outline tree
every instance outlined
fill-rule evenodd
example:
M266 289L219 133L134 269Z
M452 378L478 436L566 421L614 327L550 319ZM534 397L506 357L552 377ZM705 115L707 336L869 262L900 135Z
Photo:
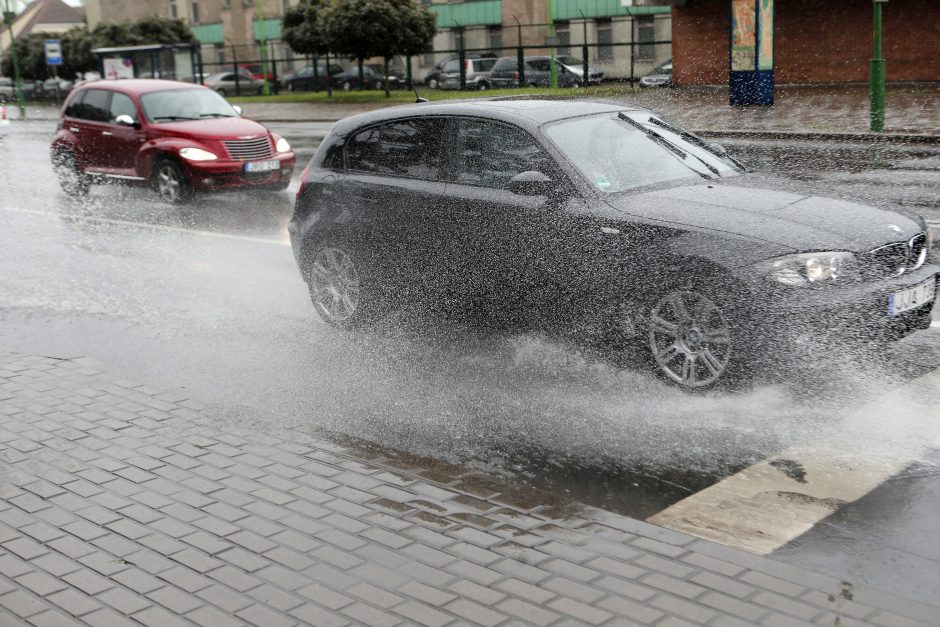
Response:
M332 5L331 0L302 0L299 4L292 6L286 10L282 25L282 38L294 52L300 54L326 57L326 63L327 85L328 95L332 96L332 89L331 78L329 74L329 56L332 47L329 33L324 17Z
M380 56L385 60L385 86L386 96L390 96L387 79L389 58L399 54L417 54L428 50L436 30L435 16L427 7L419 6L411 0L336 0L335 4L324 16L330 40L336 50L346 53L357 59L362 80L362 64L365 58Z

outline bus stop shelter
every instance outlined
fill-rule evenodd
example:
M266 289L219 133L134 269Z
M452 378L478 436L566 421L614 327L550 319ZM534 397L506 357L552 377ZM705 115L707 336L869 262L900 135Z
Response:
M99 72L103 78L159 78L198 83L203 81L202 63L199 43L169 43L136 46L97 48L91 51L97 60Z

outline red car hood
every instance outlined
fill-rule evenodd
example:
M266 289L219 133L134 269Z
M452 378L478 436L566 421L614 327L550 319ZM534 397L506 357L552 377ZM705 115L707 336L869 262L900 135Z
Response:
M163 136L175 136L198 140L201 139L212 140L251 139L269 135L268 129L259 123L246 118L235 117L227 118L210 118L203 120L164 122L157 124L152 124L150 128L153 132Z

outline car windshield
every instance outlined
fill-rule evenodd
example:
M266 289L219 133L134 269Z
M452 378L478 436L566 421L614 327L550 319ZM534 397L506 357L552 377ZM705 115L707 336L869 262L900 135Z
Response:
M571 56L562 56L557 58L558 62L559 62L563 65L570 66L575 66L579 67L582 66L582 60L576 58Z
M155 122L197 120L210 118L237 117L237 113L222 96L212 90L195 88L197 89L178 89L153 92L145 94L140 98L141 105L148 121Z
M558 122L547 127L545 133L582 175L599 191L613 193L697 175L706 178L733 176L742 171L739 166L698 138L648 113L635 111L599 115Z

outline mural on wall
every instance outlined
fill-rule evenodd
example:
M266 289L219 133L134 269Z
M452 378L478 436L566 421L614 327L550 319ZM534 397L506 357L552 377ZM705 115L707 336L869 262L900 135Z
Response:
M774 66L773 51L773 20L774 0L758 0L758 24L759 28L758 35L759 46L758 65L758 70L773 70Z
M732 30L731 71L754 71L756 62L756 11L755 0L732 0Z

